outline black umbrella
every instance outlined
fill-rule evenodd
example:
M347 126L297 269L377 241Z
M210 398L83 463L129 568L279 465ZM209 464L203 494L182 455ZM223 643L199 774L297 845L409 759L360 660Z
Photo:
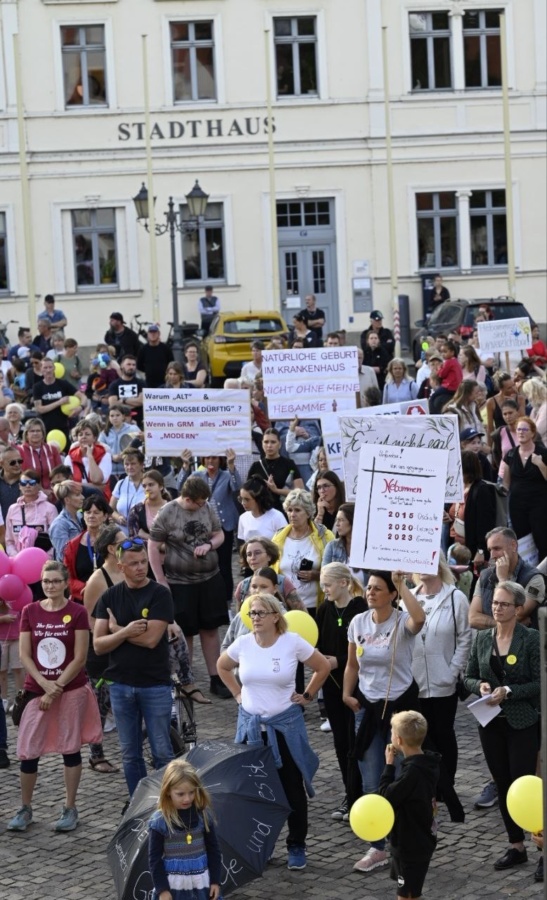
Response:
M224 897L236 889L261 875L273 851L276 841L290 811L275 765L271 749L267 746L249 747L221 741L207 741L196 746L184 758L198 770L204 785L212 796L218 836L222 855L221 890ZM108 845L107 854L117 890L118 900L150 900L153 886L148 866L148 820L156 808L164 770L162 769L141 780L116 833Z

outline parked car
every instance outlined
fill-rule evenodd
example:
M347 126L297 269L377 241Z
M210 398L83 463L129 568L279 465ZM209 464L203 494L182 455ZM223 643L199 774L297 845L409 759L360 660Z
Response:
M413 340L413 353L415 361L420 359L422 341L429 335L436 337L441 334L447 334L452 331L456 331L466 340L473 334L475 318L479 313L479 307L487 305L493 314L493 319L505 319L525 317L531 318L524 304L516 301L510 297L499 297L491 299L459 299L446 301L438 306L434 311L426 324L423 319L416 321L415 326L419 329Z
M282 337L286 342L288 335L288 327L280 313L265 310L256 312L222 312L213 319L208 336L203 340L208 359L208 365L213 386L221 386L225 378L239 376L243 363L252 359L251 342L260 339L266 343L274 337Z

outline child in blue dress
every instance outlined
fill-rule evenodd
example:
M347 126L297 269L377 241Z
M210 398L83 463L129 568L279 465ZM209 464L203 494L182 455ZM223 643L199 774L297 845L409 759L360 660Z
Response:
M173 760L166 768L161 786L157 812L151 817L149 825L149 863L154 886L154 900L221 900L220 891L221 854L214 826L211 801L208 791L203 786L197 772L191 765L182 760Z

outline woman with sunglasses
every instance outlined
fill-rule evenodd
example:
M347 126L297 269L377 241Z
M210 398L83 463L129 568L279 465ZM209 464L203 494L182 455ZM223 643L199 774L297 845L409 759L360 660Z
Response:
M345 489L337 474L331 471L327 471L320 474L316 479L313 490L313 501L316 508L315 523L333 531L335 521L338 510L340 506L345 500Z
M494 862L494 869L502 871L527 862L523 831L513 820L508 812L506 798L509 787L518 778L527 775L535 775L539 745L540 667L540 644L538 631L521 625L518 620L518 610L524 606L526 596L524 588L515 582L501 581L495 589L492 602L492 616L496 626L476 632L466 672L465 686L471 693L487 698L487 705L501 705L501 712L485 726L479 726L479 736L486 761L496 784L500 811L506 830L510 846L502 856Z
M25 423L23 431L23 444L18 448L21 455L23 468L37 471L44 491L49 494L51 489L50 478L51 470L62 463L58 446L46 442L46 427L40 418L31 418Z
M547 557L547 530L545 526L545 511L547 507L547 449L538 438L536 424L531 418L523 416L518 419L516 425L517 446L508 451L504 458L506 465L503 482L509 490L509 519L518 539L532 534L541 561Z
M220 677L239 705L235 743L264 742L272 746L280 777L291 811L288 818L287 848L289 870L303 870L306 866L306 842L308 827L308 809L307 796L313 796L311 782L319 764L319 759L310 747L301 708L308 707L328 676L330 668L325 658L298 634L290 633L279 601L269 594L259 593L250 596L250 615L252 622L252 633L242 635L221 655L217 666ZM301 694L294 691L298 663L306 665L314 673ZM233 671L239 665L240 685Z
M82 770L81 748L83 744L102 741L102 732L98 708L85 671L89 634L88 615L83 607L67 598L68 572L61 562L50 561L42 568L43 599L24 608L21 621L20 656L27 673L24 686L33 696L24 709L19 727L17 751L21 764L21 808L7 825L7 831L24 832L33 820L32 799L37 778L39 758L46 754L59 753L63 755L65 791L65 801L60 817L54 825L55 832L70 832L78 826L76 798Z
M48 535L50 526L57 516L57 511L54 505L48 501L46 494L42 490L39 473L32 469L24 469L19 482L21 497L9 508L6 520L6 553L10 556L14 556L21 550L29 546L39 546L52 556L53 552L52 545ZM35 535L29 534L28 529L34 529Z
M209 503L210 489L203 479L194 475L189 477L182 486L180 498L169 503L160 511L151 528L148 546L150 564L157 582L169 588L172 593L175 611L175 620L184 633L192 660L194 637L199 634L202 651L210 678L210 691L226 700L230 695L215 672L220 649L219 627L228 623L226 588L220 571L217 550L224 540L221 523L214 507ZM165 545L165 558L161 552L161 544Z
M64 553L64 561L69 573L71 595L73 600L83 603L83 593L87 582L91 577L94 571L104 562L95 547L95 543L103 527L108 521L111 515L111 508L102 495L97 494L84 500L82 507L84 531L69 541L66 545Z

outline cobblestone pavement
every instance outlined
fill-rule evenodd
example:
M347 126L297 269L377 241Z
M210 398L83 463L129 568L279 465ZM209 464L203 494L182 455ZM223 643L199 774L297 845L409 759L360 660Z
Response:
M126 796L123 774L107 775L94 772L85 766L78 802L81 824L75 832L63 835L53 833L50 826L57 819L63 796L61 757L48 757L42 761L34 802L34 822L26 834L6 833L5 824L19 806L18 767L15 762L16 729L9 727L11 768L0 771L0 898L7 900L117 900L105 855L105 848L120 819ZM461 706L457 721L460 755L457 788L468 815L465 825L451 824L444 807L440 805L440 840L425 883L424 900L506 900L512 896L524 900L543 897L543 886L534 883L533 876L538 856L532 845L528 843L529 863L506 873L496 872L491 864L507 847L498 807L488 811L473 811L472 800L485 781L487 773L472 718ZM341 781L335 762L331 735L319 731L319 718L312 708L306 713L310 741L322 760L315 782L316 798L311 802L307 868L303 873L287 871L283 839L279 841L273 859L264 876L232 895L239 900L291 900L298 897L321 900L384 900L396 897L395 887L385 867L366 875L352 872L352 864L363 855L367 847L354 836L348 825L331 820L331 813L341 800ZM203 739L233 736L236 711L235 702L215 699L212 707L197 707L198 733ZM104 737L107 756L119 764L117 735L113 732ZM195 668L204 683L201 656ZM143 894L134 900L152 900Z

